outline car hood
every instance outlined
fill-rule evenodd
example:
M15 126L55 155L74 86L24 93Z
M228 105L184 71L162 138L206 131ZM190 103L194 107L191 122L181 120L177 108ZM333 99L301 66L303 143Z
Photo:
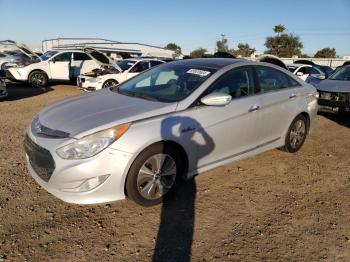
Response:
M111 59L101 52L93 48L87 47L88 48L83 48L83 51L98 64L101 66L112 66L118 70L120 72L122 72L122 69L114 62Z
M332 80L323 80L317 85L316 86L317 90L331 92L350 92L350 81Z
M11 40L2 40L4 41L0 41L0 44L11 45L12 45L16 46L19 50L30 58L35 59L41 60L41 58L35 53L31 50L25 45L21 43L16 42Z
M39 122L44 126L54 130L59 130L70 134L70 137L80 138L86 135L115 126L121 124L135 121L176 111L177 103L165 103L154 101L145 100L140 98L125 96L112 91L108 89L69 98L51 105L43 110L39 114Z

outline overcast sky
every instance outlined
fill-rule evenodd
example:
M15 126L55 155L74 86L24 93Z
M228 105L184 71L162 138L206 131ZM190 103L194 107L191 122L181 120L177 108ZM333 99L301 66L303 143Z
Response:
M61 0L57 1L41 0L0 0L0 15L1 13L0 39L10 39L24 43L33 48L41 46L41 40L60 37L93 37L102 38L124 42L137 42L160 46L164 46L171 41L179 45L185 53L200 47L205 47L210 52L214 51L215 41L219 39L221 34L225 34L231 48L236 48L239 42L247 43L261 52L265 51L264 43L267 36L275 35L272 29L275 24L284 24L289 32L299 36L304 45L303 53L312 54L323 47L334 47L339 55L350 55L350 0L318 0L314 1L298 0L247 0L243 1L215 0L169 0L97 1Z

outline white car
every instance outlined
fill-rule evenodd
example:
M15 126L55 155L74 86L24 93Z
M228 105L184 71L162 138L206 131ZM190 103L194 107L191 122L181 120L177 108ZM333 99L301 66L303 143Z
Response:
M82 73L88 72L99 68L100 66L94 56L95 52L99 58L101 53L91 48L86 48L87 51L81 50L48 51L40 57L40 61L35 62L28 64L19 65L6 69L6 77L11 80L26 82L35 86L47 86L50 81L73 81ZM104 59L106 59L110 62L108 58L104 55Z
M114 67L114 69L112 65L100 64L106 68L99 70L80 75L77 79L77 83L78 87L86 91L92 91L99 90L103 88L107 88L121 83L127 80L152 67L165 63L165 62L157 59L145 58L133 58L119 61Z
M205 171L276 148L283 147L286 152L295 153L301 148L314 123L317 113L317 93L315 88L281 67L265 63L254 62L241 59L215 58L180 60L158 66L146 71L114 88L109 88L86 95L77 96L51 105L39 112L27 129L24 144L28 169L33 178L46 190L57 197L67 202L79 204L94 204L110 202L128 197L141 205L148 206L161 203L174 186L177 178L191 178Z
M324 80L326 78L324 73L319 69L316 67L311 66L313 65L299 64L290 64L292 65L288 65L288 69L295 75L296 75L303 80L308 83L310 83L312 78L316 78L320 80Z
M0 40L0 45L11 46L15 47L15 49L6 51L0 52L0 69L3 70L7 68L8 67L15 66L18 64L27 64L40 61L40 57L35 53L30 50L26 45L10 40L2 40L1 42Z

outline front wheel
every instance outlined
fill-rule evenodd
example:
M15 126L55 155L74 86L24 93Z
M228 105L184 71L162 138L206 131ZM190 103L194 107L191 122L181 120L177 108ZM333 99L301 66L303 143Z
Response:
M143 206L150 206L158 204L162 202L164 196L169 193L173 187L176 179L180 171L181 157L177 150L174 149L163 144L158 144L143 151L136 159L130 168L126 182L126 190L128 197L137 203Z
M102 88L108 88L114 86L116 86L118 83L116 80L110 79L108 80L107 80L103 83Z
M48 78L45 72L39 71L33 71L35 72L31 72L28 78L28 83L36 87L46 87L48 83Z
M294 119L289 128L285 139L285 145L283 149L288 152L293 153L297 152L302 146L303 145L306 138L307 132L308 127L306 118L302 115L299 115Z

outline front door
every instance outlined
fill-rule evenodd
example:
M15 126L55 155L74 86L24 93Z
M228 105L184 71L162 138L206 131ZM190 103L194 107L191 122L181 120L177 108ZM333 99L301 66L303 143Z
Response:
M197 157L197 168L199 168L246 153L254 149L256 145L257 129L256 121L257 117L256 110L259 102L257 97L253 93L254 87L253 68L249 66L236 68L226 73L210 86L203 95L206 95L215 92L230 94L233 100L227 105L222 107L200 105L189 110L189 114L198 122L198 126L203 129L203 133L199 130L195 134L194 138L198 144ZM205 143L209 140L212 145L209 150ZM207 138L200 137L204 132Z
M142 61L138 62L131 68L127 74L126 79L126 80L133 77L146 70L150 68L149 61Z
M64 52L52 57L49 61L50 71L52 80L70 80L70 68L72 53L70 52Z

